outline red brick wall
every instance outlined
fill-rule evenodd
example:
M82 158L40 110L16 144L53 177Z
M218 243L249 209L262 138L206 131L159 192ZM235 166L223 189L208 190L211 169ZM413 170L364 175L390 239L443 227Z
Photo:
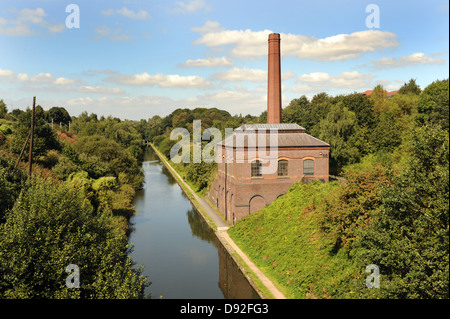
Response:
M209 195L211 202L217 205L220 212L222 212L228 221L233 224L233 214L236 221L259 209L263 208L264 202L267 206L279 196L287 192L292 184L303 179L308 181L318 179L329 182L329 147L314 147L298 149L279 149L278 154L278 159L288 159L288 177L278 177L278 172L258 177L251 177L251 161L254 158L248 159L248 152L244 151L244 163L240 163L232 162L227 164L227 177L225 181L225 163L218 163L218 174L211 186ZM303 161L306 159L314 159L314 176L304 179L303 168ZM232 151L226 151L230 158L233 153L233 158L236 162L236 150ZM227 191L227 203L225 203L225 182Z

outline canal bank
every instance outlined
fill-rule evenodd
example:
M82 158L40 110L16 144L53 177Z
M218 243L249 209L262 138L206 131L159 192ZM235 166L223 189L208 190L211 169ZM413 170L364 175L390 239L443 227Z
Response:
M261 298L287 299L284 295L274 284L248 257L235 243L226 232L230 226L208 202L207 200L199 197L170 164L154 145L150 145L162 162L172 175L188 198L204 219L210 228L214 230L214 234L232 258L237 266L248 281Z

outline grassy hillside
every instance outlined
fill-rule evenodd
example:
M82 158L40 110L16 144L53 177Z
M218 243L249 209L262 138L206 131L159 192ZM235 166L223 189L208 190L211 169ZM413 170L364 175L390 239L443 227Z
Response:
M449 145L448 132L438 127L426 126L413 129L404 143L394 152L366 156L361 163L346 166L343 171L346 182L315 183L309 184L298 183L293 185L288 193L278 199L266 208L244 218L229 230L230 235L264 272L282 287L287 297L295 298L448 298L449 259L449 180L448 175ZM365 283L366 276L365 269L370 264L378 265L380 273L380 289L367 289Z
M289 298L328 298L335 297L344 298L353 296L350 286L355 274L358 270L348 255L345 249L335 249L335 239L329 234L322 231L318 215L314 213L314 207L339 189L340 185L336 182L325 183L315 182L310 184L297 183L293 185L288 193L274 202L266 208L241 220L229 230L229 234L236 242L265 273L275 281Z

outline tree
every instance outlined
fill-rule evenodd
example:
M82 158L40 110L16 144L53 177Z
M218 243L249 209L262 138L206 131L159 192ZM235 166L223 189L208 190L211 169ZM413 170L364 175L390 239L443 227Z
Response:
M449 129L449 80L436 81L427 86L422 93L419 100L418 109L419 114L418 118L419 122L423 124L428 121L433 124L440 125L444 129Z
M71 118L69 114L65 108L61 107L57 107L55 106L46 111L44 115L47 122L52 122L52 119L54 123L59 125L60 123L63 125L68 126L71 120Z
M13 207L14 203L16 199L19 195L23 187L27 177L20 169L14 167L13 161L6 157L0 155L0 223L4 222L4 217L6 212Z
M4 102L2 98L0 101L0 118L5 118L6 114L7 114L8 110L5 103Z
M395 119L392 114L388 112L384 112L379 116L379 120L376 127L374 129L371 134L371 142L374 147L374 151L392 151L402 143L401 136L402 132Z
M398 93L401 94L407 94L420 95L421 91L420 86L416 84L416 80L414 79L410 79L408 83L404 83L404 85L400 88Z
M379 114L384 112L388 110L389 106L388 102L387 101L387 93L383 86L379 84L373 90L371 96L370 94L370 98L373 102L373 110Z
M424 126L416 129L413 133L411 143L410 158L408 168L395 176L381 190L382 203L378 213L374 214L373 221L361 239L358 250L358 260L361 265L377 264L380 269L382 290L377 291L378 297L389 298L449 298L449 169L449 137L448 132L434 126Z
M20 195L11 212L7 214L6 222L0 226L0 298L139 298L144 296L144 289L148 285L146 277L142 276L140 268L134 269L134 264L128 255L128 240L124 231L120 229L117 218L105 215L94 216L92 207L85 199L81 193L76 191L67 184L55 185L51 182L35 178L31 181L28 189ZM65 284L68 273L64 270L73 263L80 268L80 289L68 289Z
M339 102L338 104L332 105L330 110L326 118L320 121L318 128L318 138L328 143L331 147L330 154L331 161L330 166L333 173L338 173L343 166L349 164L357 162L361 156L358 149L356 146L358 127L355 113L350 111Z

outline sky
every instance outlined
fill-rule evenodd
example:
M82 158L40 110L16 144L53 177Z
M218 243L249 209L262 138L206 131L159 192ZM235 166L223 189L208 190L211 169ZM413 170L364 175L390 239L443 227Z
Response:
M267 41L269 33L281 33L282 104L285 108L292 99L306 95L309 99L322 91L332 96L366 91L380 84L388 91L396 90L413 77L422 89L436 80L448 79L449 75L449 0L411 1L371 1L233 0L69 0L0 0L0 95L10 111L15 108L24 109L32 105L33 95L44 110L59 105L75 116L83 112L132 120L147 119L156 115L165 116L178 108L216 107L234 114L260 115L267 108Z

